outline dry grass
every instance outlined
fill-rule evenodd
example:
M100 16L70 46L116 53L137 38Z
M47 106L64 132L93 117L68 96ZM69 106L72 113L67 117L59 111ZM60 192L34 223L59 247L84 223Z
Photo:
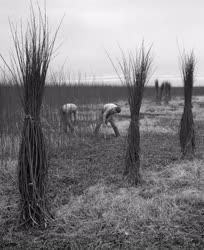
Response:
M189 179L188 171L193 171L194 164L189 163L187 170L180 167L180 171L185 173L189 184L182 191L183 185L183 174L177 178L176 185L174 177L169 176L168 178L156 177L145 180L148 184L150 181L152 185L144 185L139 188L120 188L116 190L113 187L102 184L98 184L87 189L84 194L76 198L71 199L68 205L63 206L57 213L57 218L62 221L62 225L65 234L69 235L71 245L82 248L99 249L143 249L148 248L151 244L151 249L165 248L175 246L179 247L179 245L184 248L192 245L192 241L196 242L202 243L202 236L197 234L199 229L201 232L204 221L194 227L189 223L189 219L195 220L199 221L204 210L195 211L204 205L204 197L201 191L194 187L200 181L204 181L204 175L198 177L197 173ZM203 162L197 162L196 165L198 169L202 166ZM172 194L172 188L172 184L176 192ZM190 227L191 232L184 231ZM77 246L77 239L81 240ZM158 179L160 180L158 185L157 183ZM82 242L84 237L86 241Z
M52 210L55 215L55 220L52 227L45 231L38 231L27 234L28 239L24 238L24 232L16 232L12 226L13 218L6 218L10 224L6 224L10 231L3 233L3 245L8 246L14 244L16 249L22 245L28 249L37 249L44 246L44 249L67 249L68 245L73 249L178 249L202 249L204 243L202 238L204 222L203 218L204 208L204 202L203 189L204 179L203 160L188 161L182 162L178 161L162 167L166 156L160 156L162 161L160 164L162 168L159 172L155 165L150 168L146 167L143 171L143 176L144 180L141 186L135 188L123 183L120 174L116 173L118 167L113 163L116 156L116 150L112 150L110 141L104 146L111 148L111 155L108 156L109 165L105 170L101 169L103 161L100 158L99 151L101 145L96 148L97 144L90 148L86 145L82 146L82 151L93 155L93 147L98 153L98 158L93 164L89 163L89 166L85 167L87 160L84 159L82 154L78 155L77 162L71 163L75 157L74 155L69 159L58 162L61 157L52 160L52 183L50 196L52 197ZM8 207L2 204L1 211L2 217L2 221L6 223L5 219ZM4 186L3 192L11 190L14 183L9 182L7 186ZM15 204L9 208L12 215L16 208ZM112 166L111 174L112 182L107 170ZM5 176L14 174L10 169ZM71 152L74 153L76 145L74 145ZM119 167L120 172L123 167ZM7 200L3 201L8 204ZM73 168L73 172L69 171ZM67 166L65 162L69 163Z

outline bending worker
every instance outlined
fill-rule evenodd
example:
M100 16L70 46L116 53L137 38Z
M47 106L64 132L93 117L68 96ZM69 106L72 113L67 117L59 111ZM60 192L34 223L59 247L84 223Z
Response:
M100 128L102 124L107 125L109 123L110 123L114 131L116 137L120 136L117 126L116 126L113 118L116 113L120 113L121 112L121 108L117 105L112 103L109 103L104 105L102 111L97 125L96 126L95 131L95 135L98 135L99 131Z
M60 109L61 126L62 126L65 133L67 133L67 126L68 126L72 134L74 131L74 125L76 122L77 107L76 105L72 103L67 103L69 104L64 104Z

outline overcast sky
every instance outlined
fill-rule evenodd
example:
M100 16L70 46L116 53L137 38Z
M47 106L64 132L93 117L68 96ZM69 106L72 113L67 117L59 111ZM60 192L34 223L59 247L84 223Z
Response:
M58 70L64 65L64 69L68 69L75 74L78 72L92 76L109 76L116 75L106 55L105 50L107 50L113 59L121 54L118 45L125 51L137 48L141 43L143 38L147 46L153 44L152 50L154 58L155 77L159 77L163 76L165 78L176 77L180 75L178 59L179 55L178 45L187 51L194 49L197 60L197 77L204 77L204 1L202 0L57 0L47 0L47 12L53 31L65 13L65 16L57 40L57 45L62 44L58 51L57 55L52 62L52 68ZM7 59L12 47L12 43L8 19L9 18L14 22L26 21L29 14L29 0L0 0L0 23L1 41L0 52ZM40 6L44 1L39 0Z

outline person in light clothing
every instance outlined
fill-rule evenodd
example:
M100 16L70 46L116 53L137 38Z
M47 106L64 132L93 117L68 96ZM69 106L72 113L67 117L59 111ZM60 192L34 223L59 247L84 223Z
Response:
M60 109L61 126L66 134L67 132L67 126L68 126L72 134L74 131L74 125L76 122L77 109L78 109L76 105L72 103L67 103L69 104L64 104Z
M109 123L110 123L114 131L116 137L120 136L120 134L116 125L115 124L114 119L114 115L121 112L121 108L117 105L113 103L109 103L104 105L100 116L99 119L98 124L96 126L95 131L95 135L98 135L99 131L100 128L102 124L107 125Z

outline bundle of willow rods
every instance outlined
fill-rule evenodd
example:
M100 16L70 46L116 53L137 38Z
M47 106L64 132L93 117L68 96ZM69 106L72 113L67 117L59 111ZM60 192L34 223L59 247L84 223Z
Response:
M159 82L157 78L155 81L155 92L156 96L155 94L155 99L156 103L159 103Z
M22 29L19 36L15 27L11 24L11 31L15 48L16 56L12 56L12 67L10 70L20 90L19 92L25 116L22 132L18 161L18 185L21 198L20 201L20 224L23 225L34 226L39 225L43 227L46 227L48 219L50 216L47 206L46 191L46 184L48 167L45 144L40 121L40 113L44 91L46 76L52 53L58 29L50 42L48 22L46 12L42 14L39 8L38 18L36 18L33 7L31 5L30 19L27 24L27 29L24 37L22 34Z
M143 95L145 83L147 82L150 71L152 60L150 54L150 48L146 53L143 44L140 49L136 51L136 54L129 54L128 59L123 55L122 62L119 64L123 74L124 78L124 83L126 84L128 92L128 100L130 109L131 119L128 131L127 142L127 146L125 160L125 167L124 174L132 185L137 185L140 181L140 140L139 121L139 117L140 111Z
M163 94L165 89L165 85L164 81L161 85L160 90L160 101L162 101Z
M171 99L171 83L167 81L164 81L162 84L164 92L164 103L167 104L168 104Z
M184 108L180 124L180 140L181 152L183 157L191 157L194 155L195 147L195 137L194 124L192 110L192 95L194 79L195 62L195 58L193 52L189 55L184 54L182 57L182 67L181 65L184 88Z
M165 83L167 84L166 89L166 93L168 101L168 103L171 99L171 91L172 87L170 82Z
M3 92L2 94L3 90L2 92L3 86L1 82L0 85L0 137L2 135L3 131L3 121L2 123L3 119Z

